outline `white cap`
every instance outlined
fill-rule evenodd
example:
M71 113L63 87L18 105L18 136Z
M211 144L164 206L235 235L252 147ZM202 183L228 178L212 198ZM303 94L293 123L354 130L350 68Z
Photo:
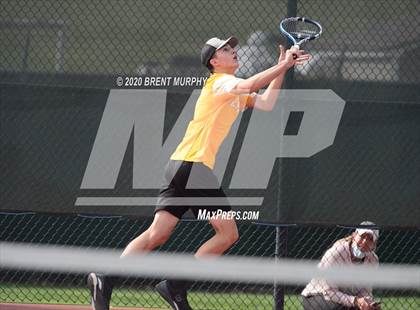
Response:
M373 238L373 241L376 243L379 237L379 230L377 229L361 228L356 229L356 231L359 235L361 235L367 233L371 234ZM360 223L360 225L365 226L376 226L376 224L372 222L368 221L363 221L365 222Z
M203 65L208 66L208 63L213 56L216 51L217 50L228 44L233 48L234 47L239 43L239 40L235 37L232 36L225 40L220 39L216 37L212 38L207 41L202 49L201 54L201 61Z
M216 37L214 37L208 40L205 44L212 46L217 50L228 44L232 47L234 47L238 44L239 40L235 37L232 36L225 40L220 39Z

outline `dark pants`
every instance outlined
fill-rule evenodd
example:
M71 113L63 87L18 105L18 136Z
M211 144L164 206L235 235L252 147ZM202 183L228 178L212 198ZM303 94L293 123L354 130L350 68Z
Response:
M304 310L358 310L358 308L354 307L348 307L338 304L334 302L325 300L323 296L319 295L316 296L304 297L303 298L303 304Z

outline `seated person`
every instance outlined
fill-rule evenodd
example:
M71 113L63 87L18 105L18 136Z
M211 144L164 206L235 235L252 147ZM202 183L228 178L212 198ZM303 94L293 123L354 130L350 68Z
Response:
M343 309L380 310L380 304L374 301L371 288L363 287L359 287L341 288L322 279L312 279L302 292L304 309L307 310L339 310ZM323 256L318 266L319 268L324 269L334 266L349 264L356 264L378 266L378 256L374 253L379 235L379 231L375 229L365 228L358 228L353 234L337 241L326 252ZM376 224L366 221L360 224L371 226Z

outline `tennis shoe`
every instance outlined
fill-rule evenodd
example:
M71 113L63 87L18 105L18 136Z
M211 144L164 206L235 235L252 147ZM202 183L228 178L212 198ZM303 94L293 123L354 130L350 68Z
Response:
M175 287L173 287L170 283L166 280L157 284L155 287L158 292L170 305L174 310L193 310L188 303L186 290Z
M92 310L109 310L111 296L112 294L112 287L103 275L100 275L95 273L91 273L88 275L87 284L89 289L90 289Z

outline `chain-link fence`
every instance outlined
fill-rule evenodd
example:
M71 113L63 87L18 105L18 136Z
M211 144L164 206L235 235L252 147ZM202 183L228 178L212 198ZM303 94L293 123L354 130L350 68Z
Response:
M128 242L146 229L151 220L138 220L120 217L106 218L75 216L59 216L28 214L24 215L2 214L0 218L1 235L0 240L5 241L33 242L44 244L101 248L106 247L122 249ZM0 276L0 295L3 301L30 303L53 303L88 304L90 299L88 291L85 287L86 275L75 275L28 271L1 271ZM193 284L190 300L193 308L202 309L269 309L273 307L273 285L260 285L249 283L206 282ZM341 227L309 227L292 226L280 229L280 255L290 258L319 260L327 249L337 240L351 234L353 230ZM381 230L376 252L381 263L418 264L420 256L420 231L394 230ZM229 250L228 255L239 255L269 257L274 257L276 245L276 227L272 225L264 225L241 222L239 224L240 240ZM114 292L113 305L126 306L165 307L164 303L152 289L159 279L121 278ZM179 224L170 240L159 250L166 251L195 252L203 240L209 239L213 233L210 225L204 222L184 221ZM374 298L382 300L382 309L417 309L419 304L418 291L381 290L374 290ZM302 309L301 287L288 286L281 288L285 295L285 309Z
M12 1L0 0L0 76L2 121L9 117L2 111L13 111L11 119L34 125L43 138L27 134L24 141L4 145L4 135L21 137L24 133L12 121L2 126L2 154L9 157L2 164L5 199L11 199L17 209L26 203L13 196L14 187L6 187L9 181L32 189L42 184L46 196L65 201L69 185L60 182L61 176L80 184L80 176L70 164L80 161L81 154L66 152L67 166L52 165L48 171L40 163L44 160L55 162L57 156L61 162L64 155L52 149L43 148L45 144L58 145L67 132L72 132L78 143L86 143L87 157L91 146L81 132L88 128L74 122L61 110L75 99L76 115L81 115L89 121L89 126L97 128L100 118L91 111L103 101L104 93L89 94L89 105L84 94L85 90L117 88L117 77L201 77L209 75L199 62L200 48L208 38L235 35L240 39L238 54L240 61L238 76L245 78L272 65L278 57L277 45L287 43L278 30L280 20L286 16L305 16L320 21L324 28L323 37L303 47L314 56L307 65L295 69L285 82L288 88L314 88L331 89L352 105L362 105L373 119L379 105L393 111L380 116L382 124L392 123L380 140L397 140L391 130L405 137L410 128L417 129L418 111L414 105L420 103L420 8L417 0L395 1L323 1L319 0L221 1L109 1ZM95 218L71 215L1 214L0 219L0 240L96 247L122 248L134 237L147 228L150 220L123 218ZM257 224L239 223L241 238L228 253L232 255L263 256L280 256L301 259L319 259L335 241L349 234L352 230L328 226L292 226L288 228ZM89 302L84 275L7 271L0 272L0 297L2 301L30 303L64 303L85 304ZM191 295L192 304L198 308L217 309L270 309L274 303L273 291L285 296L285 309L302 309L301 287L277 287L244 283L195 283ZM403 227L397 230L384 229L381 233L377 250L380 262L420 264L420 230L408 230ZM386 176L401 185L396 189L407 204L418 207L419 197L415 195L419 177L414 145L408 142L402 152L395 148L387 163L394 162ZM114 305L160 307L166 306L152 289L157 279L130 279L122 279L113 299ZM211 227L201 222L182 222L168 243L160 250L192 252L213 233ZM382 300L382 309L419 309L418 291L398 291L380 290L373 293ZM49 179L48 188L32 175L17 175L16 171L27 163L28 145L35 140L40 143L34 147L45 153L27 166ZM296 177L297 172L314 174L301 180L308 188L326 166L308 167L312 164L292 165L286 171L285 177ZM375 154L383 152L387 145L380 147L376 134L367 135L360 129L355 136L349 136L344 145L361 140L366 141L354 152L376 142ZM47 117L71 125L57 132L47 126L38 125ZM338 161L360 162L365 158L373 158L373 150L354 161L354 153L342 151L344 157L334 156ZM24 108L40 110L42 100L52 114L22 116ZM369 198L365 193L381 190L373 178L371 187L360 186L358 201ZM377 160L377 167L366 160L365 165L372 167L381 179L385 164ZM342 184L355 188L369 177L357 175L350 185L348 181ZM30 196L31 204L43 205L46 200L40 196ZM167 86L181 93L190 92L194 85L179 87ZM300 196L299 204L314 198L309 194ZM353 118L347 118L348 132L353 132ZM357 170L354 166L347 165L347 175ZM337 191L350 200L349 196L338 186ZM70 194L72 202L67 207L73 206L75 196ZM28 106L30 100L37 101L36 105ZM22 100L20 94L27 94L28 99ZM383 203L392 198L385 194ZM388 188L388 195L397 196ZM72 143L65 151L77 145ZM14 98L3 95L16 94Z
M168 2L154 1L72 1L23 1L2 1L0 20L1 45L0 67L3 82L18 81L28 81L33 83L75 85L101 87L115 87L115 75L200 76L207 74L198 58L202 44L210 37L236 35L241 40L238 50L241 66L237 74L248 76L275 63L278 56L276 45L285 41L278 31L279 21L287 15L300 15L319 20L324 28L322 39L309 43L306 48L314 56L309 64L296 69L295 75L296 81L311 81L319 87L332 89L347 99L357 98L392 99L369 87L369 83L376 83L384 92L394 83L405 85L418 83L420 68L419 57L420 45L419 9L417 0L394 2L352 0L345 4L340 1L264 1L260 3L253 1L210 1L206 3L192 3L182 0ZM406 89L400 89L393 98L407 98ZM344 90L341 86L347 82L352 83L351 89Z

